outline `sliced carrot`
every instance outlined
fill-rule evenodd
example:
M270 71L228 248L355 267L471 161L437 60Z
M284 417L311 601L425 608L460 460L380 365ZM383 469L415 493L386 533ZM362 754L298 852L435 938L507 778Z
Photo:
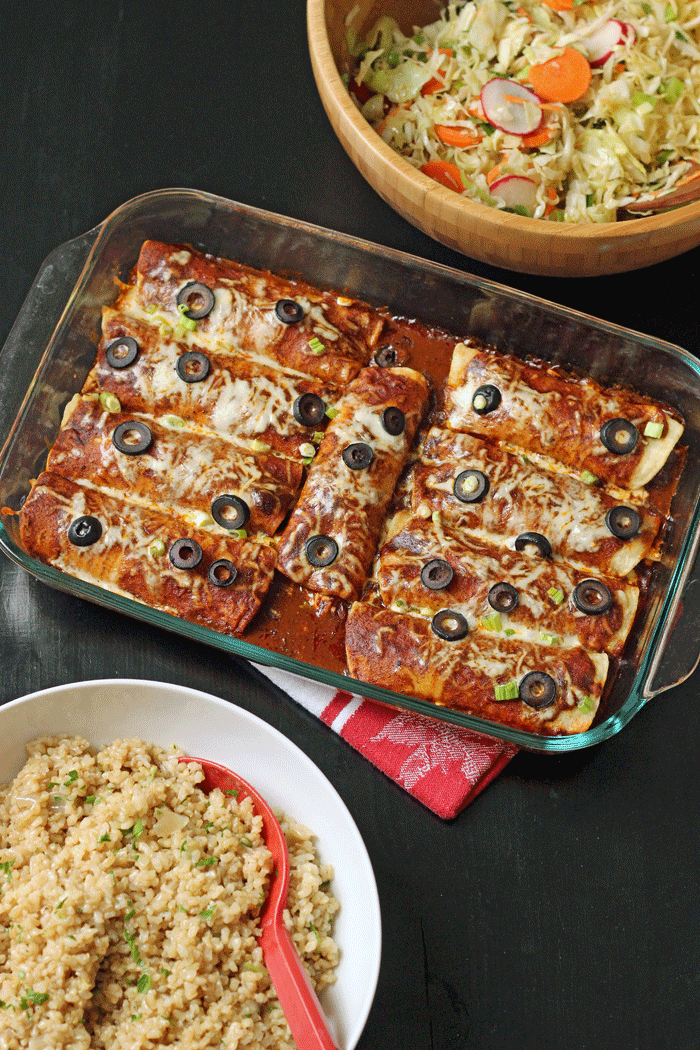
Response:
M574 0L541 0L545 5L556 11L568 11L574 9Z
M485 176L487 184L490 185L500 177L501 171L501 163L498 163L491 169L487 172Z
M427 163L420 168L421 172L433 179L439 182L446 187L460 193L464 190L464 186L460 172L456 165L446 161L436 160Z
M436 124L435 129L437 137L445 144L460 148L466 148L482 142L483 136L474 134L466 128Z
M422 86L421 95L425 96L433 94L445 88L444 81L436 77L433 77ZM439 53L450 57L454 57L454 51L450 48L440 48ZM435 51L431 50L426 53L430 58Z
M560 102L569 103L580 99L588 89L591 78L591 68L586 58L574 48L568 47L563 50L562 54L540 64L533 65L529 72L529 80L535 93L546 102Z
M520 4L516 12L518 16L526 18L532 24L532 18L527 10Z
M421 95L425 97L433 94L440 90L445 90L445 85L444 81L435 77L431 77L423 86L421 89Z
M544 216L547 217L554 211L558 203L558 194L554 187L550 186L547 191L548 202L545 207Z
M550 125L546 125L529 134L521 135L521 144L523 148L535 148L546 144L551 141L557 134L556 128Z

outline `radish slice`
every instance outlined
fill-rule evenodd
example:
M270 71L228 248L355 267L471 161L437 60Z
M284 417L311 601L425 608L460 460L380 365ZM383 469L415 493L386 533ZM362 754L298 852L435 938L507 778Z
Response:
M528 177L516 175L506 175L494 181L489 188L490 194L504 201L507 208L523 207L531 213L534 211L536 200L536 183Z
M479 94L486 119L492 125L509 134L522 135L531 133L538 129L543 119L539 96L516 81L499 78L494 78L486 83Z
M626 42L634 43L636 36L636 32L631 24L614 19L610 19L584 41L586 47L589 63L593 69L604 65L616 46Z

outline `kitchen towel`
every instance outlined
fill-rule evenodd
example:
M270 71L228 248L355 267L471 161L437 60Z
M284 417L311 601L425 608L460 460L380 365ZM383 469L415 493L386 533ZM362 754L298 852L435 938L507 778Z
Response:
M254 665L275 685L316 716L410 794L443 819L453 818L473 800L502 770L518 750L514 745L494 740L451 724L398 709L269 667Z

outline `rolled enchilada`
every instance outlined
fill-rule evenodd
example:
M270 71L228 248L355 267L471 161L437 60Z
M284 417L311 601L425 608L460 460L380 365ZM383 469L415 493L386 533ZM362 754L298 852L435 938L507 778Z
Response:
M643 487L659 472L684 430L681 422L662 407L624 391L602 388L590 378L576 379L542 362L532 363L501 354L473 339L456 344L445 392L446 426L550 457L579 472L586 471L605 482L628 490Z
M646 503L613 497L602 489L569 475L540 469L522 458L474 436L433 427L420 447L411 482L412 511L426 518L437 512L453 527L495 546L515 549L520 537L532 531L544 537L550 547L553 557L604 575L624 576L651 551L661 524L661 516Z
M298 501L278 545L278 568L286 575L310 589L350 600L358 596L367 576L398 476L405 465L418 424L427 406L427 381L422 374L408 368L367 368L349 386L323 438Z
M290 281L233 261L202 254L190 247L147 241L143 244L133 276L120 298L120 311L139 321L177 326L182 316L179 307L190 305L188 316L196 320L196 340L206 348L247 355L335 383L346 384L367 364L385 325L384 319L366 304L337 292L320 290L301 280Z
M529 644L510 638L499 638L482 631L453 640L439 638L428 619L398 613L369 603L357 602L351 606L346 626L346 647L350 674L359 680L430 701L518 729L550 735L585 731L590 726L599 704L608 669L607 654L589 653L580 647L567 649Z
M239 634L255 615L271 582L276 560L274 548L264 541L240 540L205 529L188 528L177 517L77 484L57 474L45 471L36 481L21 511L20 528L22 541L28 553L73 576L154 607L172 615L225 633Z
M290 456L298 456L299 447L309 441L310 435L326 423L325 409L332 406L339 397L336 388L310 376L296 375L250 359L203 349L199 343L185 343L172 332L161 335L158 330L125 317L117 311L105 307L103 314L103 336L99 344L97 360L84 386L84 391L114 394L123 410L145 412L163 418L170 416L213 431L251 451L273 451ZM307 424L295 417L294 404L303 394L313 394L324 406L319 423ZM113 356L117 349L125 345L136 350L133 360L126 364Z
M214 435L166 425L146 413L111 412L105 409L96 394L74 398L67 407L60 432L48 460L46 468L92 488L100 488L155 507L168 507L193 521L204 518L212 527L241 528L273 535L287 513L301 484L303 469L302 461L268 454L251 454Z

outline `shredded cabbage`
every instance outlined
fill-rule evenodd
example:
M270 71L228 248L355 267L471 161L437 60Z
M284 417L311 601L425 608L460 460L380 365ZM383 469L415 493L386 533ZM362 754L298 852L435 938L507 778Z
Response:
M700 165L700 0L608 0L602 3L573 0L572 10L556 10L543 0L473 0L448 3L439 20L405 37L396 22L384 16L373 26L359 54L354 78L375 94L361 105L362 113L387 143L417 168L440 159L458 167L467 197L502 209L508 205L489 191L490 183L510 173L530 178L536 186L534 217L569 222L615 222L618 210L634 202L651 200L677 185ZM572 46L587 56L595 34L612 19L632 27L601 66L593 67L590 87L577 102L544 106L542 127L548 128L549 141L532 145L489 124L480 101L481 88L494 77L510 78L529 88L528 71ZM465 146L443 142L444 128L463 132Z

